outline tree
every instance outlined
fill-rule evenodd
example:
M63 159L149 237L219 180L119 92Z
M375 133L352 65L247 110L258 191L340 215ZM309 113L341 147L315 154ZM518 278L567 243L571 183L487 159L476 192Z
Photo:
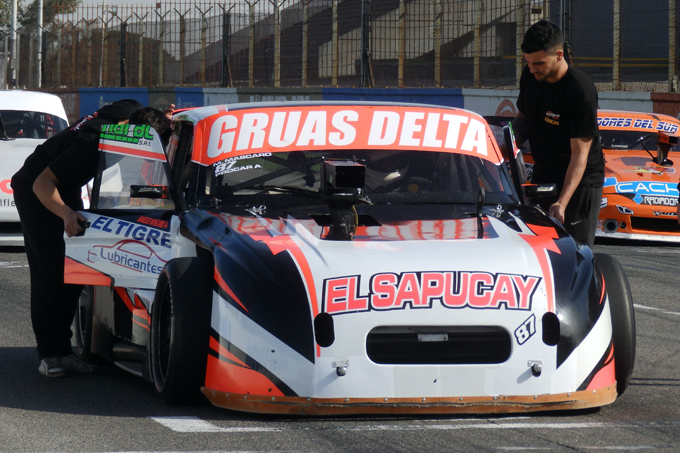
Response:
M44 0L43 5L43 24L48 24L52 23L56 14L71 13L81 2L81 0ZM38 8L38 0L34 0L24 8L20 8L18 16L18 21L21 25L31 30L35 29L37 24ZM1 3L8 0L0 0Z
M10 25L11 19L11 12L12 0L0 0L0 36L4 35L5 32L9 32ZM19 9L21 8L19 5Z

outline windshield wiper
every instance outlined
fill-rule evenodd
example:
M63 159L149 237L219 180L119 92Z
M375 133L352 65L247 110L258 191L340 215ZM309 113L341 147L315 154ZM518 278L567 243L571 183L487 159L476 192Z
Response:
M645 144L645 143L648 139L653 138L656 136L652 134L646 134L648 135L644 135L637 140L631 145L626 149L630 150L635 148L638 144L642 146L644 150L648 153L653 160L655 159L655 158Z

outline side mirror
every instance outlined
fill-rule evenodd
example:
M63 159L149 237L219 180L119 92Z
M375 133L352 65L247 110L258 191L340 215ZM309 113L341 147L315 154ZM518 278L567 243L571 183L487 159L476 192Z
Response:
M669 152L672 147L678 145L679 137L676 135L660 131L657 137L657 155L655 158L655 162L659 165L665 166L669 166L673 165L672 162L668 161L667 158Z
M553 197L557 195L557 187L555 183L549 184L524 184L522 187L524 194L525 198L532 200L549 197Z
M164 199L168 198L169 186L157 185L130 185L130 197L133 198L160 199Z

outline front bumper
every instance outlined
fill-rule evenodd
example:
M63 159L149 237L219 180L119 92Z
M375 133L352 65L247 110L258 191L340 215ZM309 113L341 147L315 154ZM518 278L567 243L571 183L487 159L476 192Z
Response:
M316 398L249 395L222 392L203 387L202 392L213 405L232 410L257 413L318 416L341 415L396 414L474 414L497 413L522 413L539 411L570 410L598 407L613 403L617 396L616 383L594 390L588 390L549 395L493 396L474 397L402 398Z

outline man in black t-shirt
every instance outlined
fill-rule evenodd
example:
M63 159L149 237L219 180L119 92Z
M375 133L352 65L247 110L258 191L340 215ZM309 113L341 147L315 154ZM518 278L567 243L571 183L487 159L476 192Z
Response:
M62 377L68 372L90 372L93 368L71 351L71 325L83 286L64 284L65 245L62 234L72 236L83 230L77 222L85 219L76 211L83 208L80 188L95 176L99 157L98 144L102 125L127 123L132 114L144 108L138 101L121 99L82 119L37 147L11 181L14 197L21 221L24 238L24 245L30 269L31 297L31 320L37 344L37 350L40 362L39 371L45 377ZM160 135L168 125L160 122L155 127ZM156 110L156 117L164 118L164 113Z
M557 183L558 196L541 200L540 205L559 221L576 240L592 247L601 203L604 174L604 159L600 145L597 121L598 94L595 86L580 70L568 65L563 51L564 39L558 27L549 21L543 20L531 26L526 33L521 47L528 65L524 68L520 81L520 92L517 103L519 121L525 131L525 137L519 136L529 140L534 163L532 183Z

